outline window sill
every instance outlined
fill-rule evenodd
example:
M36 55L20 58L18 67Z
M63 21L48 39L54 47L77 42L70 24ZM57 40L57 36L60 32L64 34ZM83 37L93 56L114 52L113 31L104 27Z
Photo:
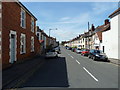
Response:
M19 53L22 55L27 54L24 52Z
M31 51L31 53L34 53L34 51Z
M23 27L21 26L22 29L26 29L26 27Z

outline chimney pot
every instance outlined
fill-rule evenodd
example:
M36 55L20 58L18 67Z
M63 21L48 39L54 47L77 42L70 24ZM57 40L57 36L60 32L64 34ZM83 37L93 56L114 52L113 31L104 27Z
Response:
M94 31L95 29L94 25L92 23L92 27L91 30Z
M106 19L104 22L105 25L109 24L109 22L110 24L109 19Z

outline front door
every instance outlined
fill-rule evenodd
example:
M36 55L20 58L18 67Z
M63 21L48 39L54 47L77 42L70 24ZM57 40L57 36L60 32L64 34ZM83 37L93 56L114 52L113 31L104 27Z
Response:
M11 51L10 59L10 63L14 63L15 59L15 58L16 52L15 54L16 50L15 47L16 49L15 44L15 35L13 34L11 34L11 49L10 53Z

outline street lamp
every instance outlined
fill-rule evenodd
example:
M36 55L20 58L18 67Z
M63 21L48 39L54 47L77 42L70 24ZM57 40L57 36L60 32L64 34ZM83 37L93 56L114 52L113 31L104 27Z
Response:
M53 30L57 30L57 28L53 29L49 29L49 38L50 36L50 31Z

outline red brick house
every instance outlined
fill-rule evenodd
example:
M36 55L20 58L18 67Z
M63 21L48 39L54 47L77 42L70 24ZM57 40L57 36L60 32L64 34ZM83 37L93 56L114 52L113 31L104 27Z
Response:
M2 2L2 62L3 68L7 67L15 62L26 59L27 58L33 56L37 54L39 54L40 50L40 44L35 34L36 32L36 30L35 30L37 18L21 3L19 2Z

